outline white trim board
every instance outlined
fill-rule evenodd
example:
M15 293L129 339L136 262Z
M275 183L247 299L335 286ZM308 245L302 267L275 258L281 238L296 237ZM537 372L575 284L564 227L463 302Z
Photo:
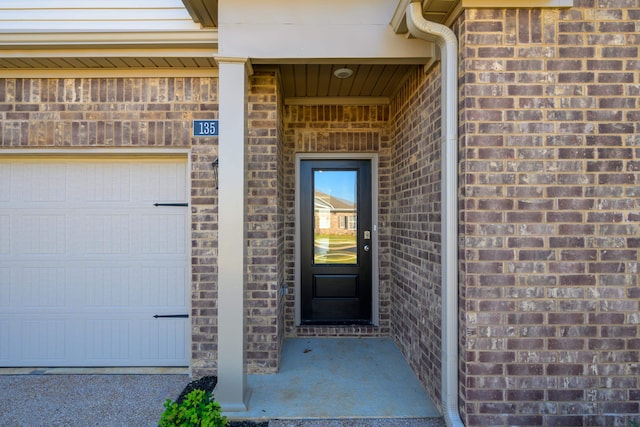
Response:
M160 68L152 69L147 69L72 69L14 69L0 70L0 78L104 78L209 78L218 78L218 68L194 69L180 69Z

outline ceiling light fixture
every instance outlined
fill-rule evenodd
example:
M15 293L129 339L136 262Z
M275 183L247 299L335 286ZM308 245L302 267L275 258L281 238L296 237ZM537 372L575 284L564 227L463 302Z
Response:
M340 69L336 69L333 73L335 77L341 79L345 79L351 77L353 74L353 70L349 68L338 68Z

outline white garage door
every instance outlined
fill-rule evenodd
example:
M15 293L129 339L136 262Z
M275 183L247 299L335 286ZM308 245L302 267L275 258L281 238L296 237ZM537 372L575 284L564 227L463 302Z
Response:
M0 158L0 366L188 366L189 336L189 318L152 316L186 315L189 311L189 208L181 205L189 200L186 159L142 158L40 158ZM179 206L153 206L157 203Z

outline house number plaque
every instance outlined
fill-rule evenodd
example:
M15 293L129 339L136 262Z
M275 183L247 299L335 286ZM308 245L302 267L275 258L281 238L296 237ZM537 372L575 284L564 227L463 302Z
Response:
M210 136L218 136L219 129L219 125L218 120L193 120L193 136L201 136L205 137Z

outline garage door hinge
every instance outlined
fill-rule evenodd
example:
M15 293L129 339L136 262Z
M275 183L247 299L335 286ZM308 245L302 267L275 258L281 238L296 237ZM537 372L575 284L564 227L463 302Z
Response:
M157 318L187 318L190 316L187 314L182 314L164 315L159 315L157 314L152 317Z
M160 206L179 207L187 207L188 205L188 203L155 203L152 205L157 207Z

